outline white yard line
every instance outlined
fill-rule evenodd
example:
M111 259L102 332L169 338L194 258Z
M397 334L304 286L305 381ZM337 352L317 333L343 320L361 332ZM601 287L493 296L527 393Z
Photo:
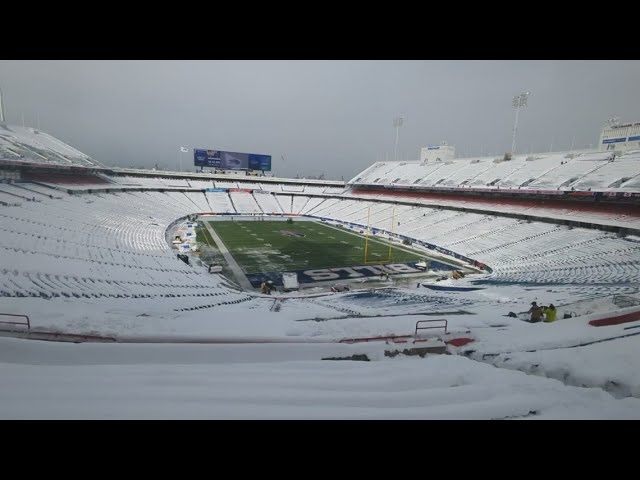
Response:
M238 282L243 289L250 291L255 290L239 265L235 260L221 239L208 222L203 222L226 261L229 267L233 272Z

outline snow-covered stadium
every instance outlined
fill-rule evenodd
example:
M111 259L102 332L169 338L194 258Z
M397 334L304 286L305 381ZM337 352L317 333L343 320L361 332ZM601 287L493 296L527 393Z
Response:
M599 150L460 159L424 158L414 162L377 162L347 182L223 174L168 172L108 167L52 136L31 128L0 124L0 418L374 418L379 419L640 418L640 290L640 150ZM270 220L322 226L390 249L408 248L427 262L425 268L379 256L369 263L365 252L361 265L325 263L327 268L299 269L300 290L265 294L257 286L268 278L246 276L220 242L221 257L236 276L214 271L201 259L194 227L213 224L215 220L232 218L237 222ZM532 302L557 307L556 321L527 322ZM336 252L348 242L336 240Z

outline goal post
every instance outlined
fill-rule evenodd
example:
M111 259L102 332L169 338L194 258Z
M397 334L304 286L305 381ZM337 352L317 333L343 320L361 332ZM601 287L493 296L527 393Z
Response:
M384 241L374 240L370 242L369 237L372 229L370 223L371 211L371 207L368 207L367 224L364 234L364 264L381 263L392 263L392 244L391 237L388 238L388 243L387 258L380 258L380 254L372 253L372 245L384 245ZM389 232L393 235L395 220L395 206L393 208ZM377 258L372 259L373 255L377 257Z

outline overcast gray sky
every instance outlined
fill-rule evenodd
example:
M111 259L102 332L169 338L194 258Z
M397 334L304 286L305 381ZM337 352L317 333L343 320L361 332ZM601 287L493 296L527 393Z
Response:
M400 128L398 158L419 159L419 148L445 140L456 146L459 155L495 154L510 150L515 111L510 105L513 95L530 90L529 106L520 113L517 151L548 151L553 143L554 149L569 149L574 136L576 148L597 144L602 124L614 113L624 121L640 121L640 61L342 61L0 61L0 88L3 92L7 122L21 125L23 113L27 125L36 127L39 113L41 128L107 165L177 167L179 146L198 147L273 155L273 172L285 176L325 174L326 178L349 179L375 161L393 157L395 134L393 117L404 116L407 122ZM193 168L192 155L183 154L184 165Z

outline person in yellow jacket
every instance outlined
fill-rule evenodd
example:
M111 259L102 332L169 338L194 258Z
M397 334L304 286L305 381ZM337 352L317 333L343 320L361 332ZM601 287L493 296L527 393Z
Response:
M549 306L545 307L543 311L545 317L544 322L550 323L551 322L555 321L556 319L557 312L555 307L553 304L549 304Z

